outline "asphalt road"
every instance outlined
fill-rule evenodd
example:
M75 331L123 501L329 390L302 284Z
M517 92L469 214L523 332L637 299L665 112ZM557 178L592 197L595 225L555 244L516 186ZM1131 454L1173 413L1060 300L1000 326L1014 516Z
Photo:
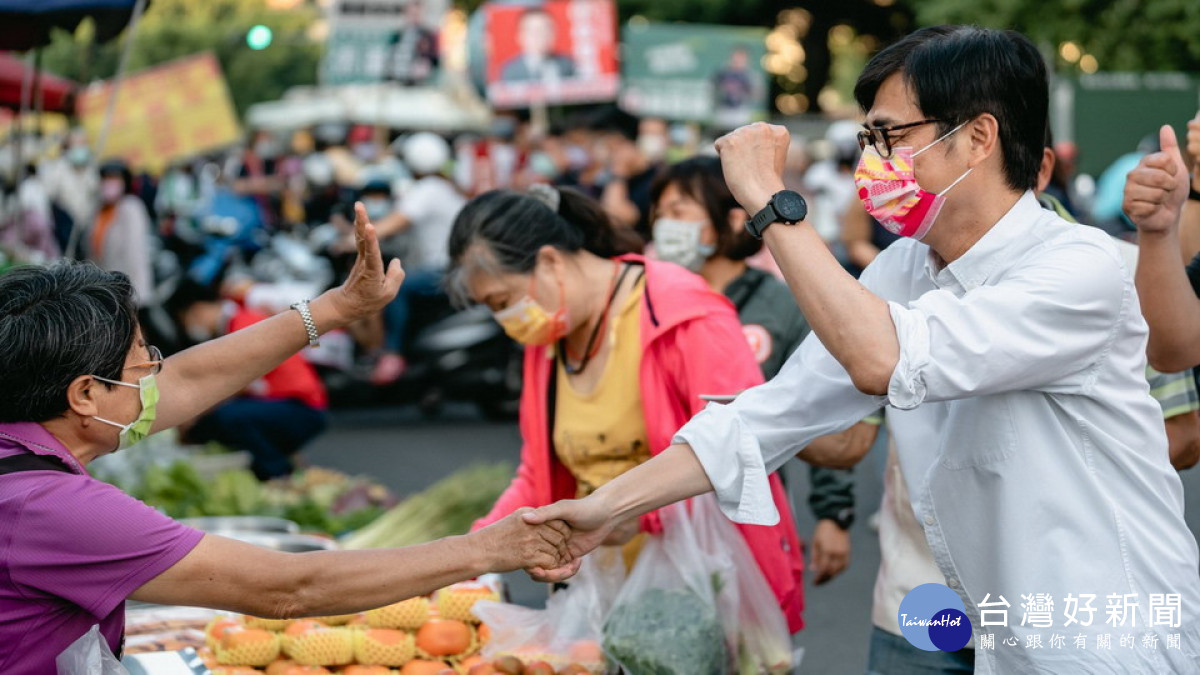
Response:
M437 419L424 419L413 407L336 412L330 431L312 443L303 453L307 461L351 473L371 475L401 495L417 492L457 469L477 461L518 461L520 441L516 425L483 421L470 406L448 406ZM805 629L796 636L795 644L805 649L800 673L860 674L865 671L873 587L880 558L877 533L868 526L866 517L878 508L881 490L880 476L883 464L883 445L881 441L855 470L858 518L851 530L852 560L847 572L821 587L806 585ZM785 468L801 535L807 540L815 523L807 506L807 466L797 461ZM531 582L522 573L507 578L514 602L539 607L547 597L545 587ZM1186 512L1191 529L1200 536L1200 468L1183 474L1187 503Z

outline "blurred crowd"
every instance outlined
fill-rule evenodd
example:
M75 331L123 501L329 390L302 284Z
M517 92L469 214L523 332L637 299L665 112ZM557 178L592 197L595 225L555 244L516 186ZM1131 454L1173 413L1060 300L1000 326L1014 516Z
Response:
M0 145L0 260L42 262L65 256L90 259L106 269L124 272L133 282L149 338L169 354L285 309L343 281L354 257L353 204L360 200L378 231L384 256L403 260L407 276L399 297L382 314L329 337L291 367L285 383L259 387L258 396L285 394L319 412L328 404L329 372L342 373L353 387L424 387L428 379L403 383L412 365L410 346L421 328L456 311L446 293L447 241L458 213L471 198L497 188L526 192L538 184L569 188L595 200L625 240L623 248L676 262L699 273L710 260L722 258L714 245L689 236L663 193L673 165L698 156L713 155L714 135L695 125L640 119L609 107L582 112L555 124L512 114L497 114L487 132L443 135L337 123L290 131L250 130L242 147L174 162L158 177L118 160L96 157L83 130ZM785 173L787 186L808 198L810 221L844 267L856 275L897 237L872 219L858 201L853 175L860 154L858 121L839 120L794 133ZM1128 240L1136 230L1119 209L1125 176L1143 155L1156 151L1157 138L1148 139L1097 179L1075 175L1077 148L1047 137L1044 200L1059 212ZM280 456L293 454L300 441L279 430L268 430L273 439L262 441L260 475L286 473L291 467ZM325 421L291 410L271 428L320 431ZM764 247L744 255L745 266L779 276L778 268ZM202 423L208 439L228 436Z

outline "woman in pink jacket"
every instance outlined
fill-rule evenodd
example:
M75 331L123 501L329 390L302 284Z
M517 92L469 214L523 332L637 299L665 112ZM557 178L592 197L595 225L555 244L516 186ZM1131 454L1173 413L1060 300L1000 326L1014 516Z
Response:
M631 249L594 201L574 191L539 186L529 194L493 190L472 200L459 215L450 238L451 286L489 307L510 336L526 345L520 420L523 448L517 475L488 516L475 524L481 528L525 506L535 507L585 495L669 446L673 433L704 406L703 394L734 394L763 380L743 333L736 312L727 299L709 289L701 278L677 266L623 253ZM770 479L781 521L772 527L738 525L794 632L803 628L802 552L788 501L777 475ZM636 555L645 536L661 529L653 512L613 533L606 544L625 546L627 561Z

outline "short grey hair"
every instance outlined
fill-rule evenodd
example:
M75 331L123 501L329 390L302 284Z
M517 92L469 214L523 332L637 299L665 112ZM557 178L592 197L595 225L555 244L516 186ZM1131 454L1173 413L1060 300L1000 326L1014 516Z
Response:
M137 311L129 278L121 273L105 271L90 263L62 261L47 267L30 266L13 269L0 277L0 341L5 355L0 361L0 422L41 422L60 416L68 409L67 392L70 383L80 376L91 374L120 381L126 358L138 329Z

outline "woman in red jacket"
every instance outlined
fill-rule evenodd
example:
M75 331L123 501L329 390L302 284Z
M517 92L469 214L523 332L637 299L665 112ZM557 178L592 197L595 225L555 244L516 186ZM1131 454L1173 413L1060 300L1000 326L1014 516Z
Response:
M539 186L530 195L496 190L473 199L459 215L450 238L451 284L474 300L488 305L509 335L526 345L520 419L523 447L518 474L487 517L475 524L480 528L526 506L536 507L585 495L669 446L673 433L705 405L701 394L733 394L762 382L761 372L743 335L736 312L727 299L709 289L702 279L679 267L631 255L597 203L577 192ZM780 604L793 633L802 627L802 553L789 504L777 476L770 478L781 520L776 526L738 526ZM627 559L637 554L644 534L660 530L657 515L651 513L613 533L607 543L626 546Z

